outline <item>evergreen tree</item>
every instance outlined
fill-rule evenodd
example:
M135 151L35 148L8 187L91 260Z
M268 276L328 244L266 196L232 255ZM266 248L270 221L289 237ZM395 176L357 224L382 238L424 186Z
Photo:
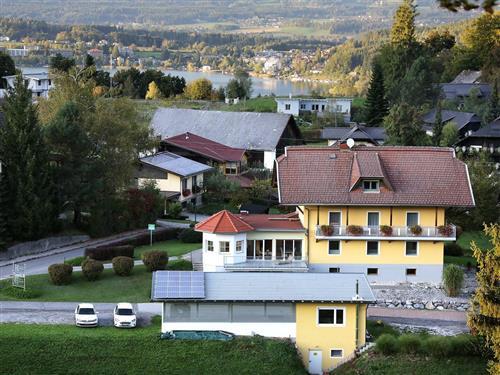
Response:
M434 82L431 69L428 69L432 62L425 56L419 56L411 65L409 69L406 73L401 83L400 100L402 102L410 103L416 107L420 107L425 104L429 104L435 101L438 91L433 83Z
M7 228L7 218L4 211L7 203L7 199L5 179L2 178L2 174L0 169L0 251L5 250L6 245L9 241L9 236Z
M496 119L500 116L500 108L499 104L498 87L498 80L496 79L494 80L492 92L490 98L489 108L490 112L488 116L488 121L492 121Z
M403 2L397 10L394 16L394 19L390 35L391 41L393 44L402 45L407 47L415 43L415 19L417 15L416 8L412 0L404 0Z
M71 68L75 67L75 60L71 58L66 58L62 56L59 52L56 56L52 57L50 61L50 69L55 71L64 72L68 72Z
M3 52L0 51L0 89L8 87L6 82L2 77L16 74L16 71L14 62L11 57L7 54Z
M381 125L384 117L388 114L388 104L385 95L384 78L382 69L379 63L375 62L372 67L372 75L370 81L370 85L367 93L367 97L364 110L365 114L365 122L370 126Z
M388 139L388 144L396 145L413 146L425 145L428 143L425 133L422 128L419 110L405 103L397 105L393 106L384 120L384 125Z
M438 100L436 108L435 118L433 132L433 137L432 135L433 143L436 147L437 146L439 145L441 140L443 128L442 115L442 104L441 100Z
M456 123L452 122L448 122L442 129L442 132L439 143L436 145L443 147L451 147L455 145L458 141L459 140L459 136Z
M7 230L12 239L16 241L37 239L49 233L54 227L56 213L53 204L54 198L51 180L51 172L48 160L48 153L38 121L35 107L32 102L32 92L27 89L20 74L16 80L14 89L10 90L4 105L5 122L0 129L0 158L2 162L2 189L5 194L0 210L7 218Z

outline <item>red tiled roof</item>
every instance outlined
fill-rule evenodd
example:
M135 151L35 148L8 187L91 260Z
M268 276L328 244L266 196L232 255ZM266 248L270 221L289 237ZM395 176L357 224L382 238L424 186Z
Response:
M304 229L299 219L297 214L292 215L290 214L282 215L284 214L239 214L238 217L253 227L257 230L266 230L270 231L274 230L279 231L300 231Z
M245 149L234 148L227 146L203 137L187 132L163 140L163 142L197 153L220 162L231 161L240 161L245 153Z
M197 224L194 228L198 231L213 233L236 233L252 231L255 229L253 227L230 212L226 210L223 210L211 216L207 219Z
M288 147L286 153L278 158L277 178L279 186L280 200L282 204L360 205L472 207L474 203L466 165L455 157L453 150L449 148L392 146L368 147L359 146L352 149L341 149L337 147L308 148L304 147ZM379 193L365 193L359 185L353 187L353 182L362 180L364 178L379 178L383 181Z

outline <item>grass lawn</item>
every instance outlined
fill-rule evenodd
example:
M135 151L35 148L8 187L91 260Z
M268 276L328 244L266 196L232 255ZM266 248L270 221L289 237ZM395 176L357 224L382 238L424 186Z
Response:
M473 241L482 249L488 249L492 247L492 245L488 237L481 231L465 231L460 236L457 241L458 245L465 249L466 255L470 255L471 242Z
M348 363L335 370L335 375L398 375L402 374L413 375L426 375L431 374L442 375L471 374L478 375L487 374L486 367L487 360L479 357L466 357L438 358L419 355L412 356L400 354L389 356L378 354L374 352L370 352L356 360Z
M476 259L474 257L470 256L444 256L444 263L447 264L454 264L466 267L467 267L469 263L472 267L477 265Z
M374 339L375 340L380 336L383 334L391 334L395 336L399 336L400 332L396 329L389 325L381 321L371 320L368 319L366 325L367 323L367 329Z
M121 330L111 327L101 327L93 329L83 329L72 326L5 324L0 325L0 351L2 355L1 367L4 374L81 374L82 372L90 374L155 374L159 373L178 374L306 374L292 344L283 340L274 340L258 338L238 338L230 342L206 341L159 340L159 319L155 317L153 326L131 330Z
M83 276L81 272L73 272L71 284L62 286L52 285L47 274L30 276L26 277L26 285L28 289L36 291L39 295L29 300L35 301L70 302L81 302L85 301L94 302L120 302L125 301L133 303L144 302L149 302L150 295L152 274L146 271L144 266L135 266L132 275L128 277L120 277L114 274L113 269L105 269L99 280L92 282L86 280ZM16 300L4 293L2 287L7 284L4 282L0 287L0 300Z
M147 245L136 247L134 253L136 259L141 259L141 254L148 251L167 251L169 256L169 257L176 256L180 256L195 250L202 248L202 243L184 243L179 240L168 240L164 241L155 243L151 246Z

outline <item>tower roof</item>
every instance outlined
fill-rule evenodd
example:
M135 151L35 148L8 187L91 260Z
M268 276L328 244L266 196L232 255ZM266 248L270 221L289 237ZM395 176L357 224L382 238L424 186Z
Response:
M235 233L246 232L255 230L255 228L250 225L227 210L223 210L213 215L207 219L199 223L194 228L199 231L213 233Z

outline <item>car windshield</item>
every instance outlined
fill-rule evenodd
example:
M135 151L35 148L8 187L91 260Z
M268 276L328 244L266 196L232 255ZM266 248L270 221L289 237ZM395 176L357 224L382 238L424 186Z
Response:
M83 315L91 315L95 314L93 308L80 308L78 312L78 314Z
M118 309L117 311L117 315L123 315L127 316L134 315L132 309L125 309L121 308L123 309Z

